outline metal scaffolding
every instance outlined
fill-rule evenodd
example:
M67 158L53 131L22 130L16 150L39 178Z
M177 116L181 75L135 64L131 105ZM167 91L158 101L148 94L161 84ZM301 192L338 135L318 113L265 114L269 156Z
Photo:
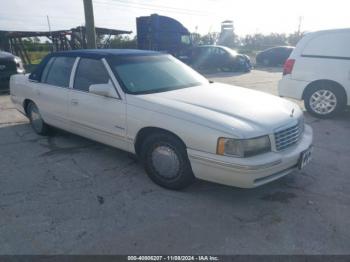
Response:
M48 38L51 43L51 51L58 51L78 49L86 49L87 47L86 30L84 26L78 26L80 27L73 28L69 30L47 31L0 31L0 50L8 51L20 57L25 64L31 64L30 58L22 40L26 38L37 37L44 37ZM110 44L111 37L114 36L124 34L130 34L133 32L128 31L96 27L96 34L97 38L101 40L98 45L98 48L108 48Z

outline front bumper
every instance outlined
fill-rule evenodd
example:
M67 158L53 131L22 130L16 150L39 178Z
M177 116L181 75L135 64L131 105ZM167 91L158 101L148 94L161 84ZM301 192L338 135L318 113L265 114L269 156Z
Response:
M286 150L278 152L271 152L256 156L247 158L236 158L223 156L187 149L188 154L194 174L197 178L217 183L244 188L253 188L267 183L273 181L290 173L297 169L298 162L302 152L306 150L312 145L313 137L313 132L311 127L306 125L303 135L299 142Z

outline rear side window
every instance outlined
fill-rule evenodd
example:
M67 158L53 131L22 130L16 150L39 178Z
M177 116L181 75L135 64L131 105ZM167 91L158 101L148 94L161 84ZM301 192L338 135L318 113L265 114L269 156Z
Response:
M89 91L89 87L94 84L104 84L108 83L110 78L106 69L101 60L83 58L81 58L76 72L74 84L74 89L75 89L88 92Z
M43 71L41 78L41 82L46 82L47 76L50 69L55 59L56 58L51 58L47 63Z
M71 57L57 57L50 60L45 68L43 73L42 82L52 85L62 87L68 87L69 85L70 77L72 68L75 61L75 58Z
M309 43L305 47L302 54L305 55L325 56L340 57L345 57L350 58L350 33L344 32L330 32L311 39Z

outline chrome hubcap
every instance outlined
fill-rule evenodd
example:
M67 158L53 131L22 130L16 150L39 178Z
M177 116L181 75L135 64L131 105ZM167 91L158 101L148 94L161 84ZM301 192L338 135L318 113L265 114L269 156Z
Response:
M330 113L334 111L337 105L337 99L334 93L328 90L318 90L317 92L313 93L311 97L309 102L311 109L315 112L319 114L325 115Z
M175 151L171 148L167 146L159 146L154 149L152 153L152 163L154 168L160 176L162 176L168 179L169 179L173 178L177 176L180 169L180 162L178 157Z
M42 130L43 122L36 106L32 106L31 111L31 120L32 126L33 126L35 130L40 132L41 128Z

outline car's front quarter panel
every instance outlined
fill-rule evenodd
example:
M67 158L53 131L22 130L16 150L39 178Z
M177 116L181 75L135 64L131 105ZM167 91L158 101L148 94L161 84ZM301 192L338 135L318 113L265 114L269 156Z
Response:
M138 133L144 128L148 128L150 127L162 129L172 133L180 138L185 144L187 148L193 149L214 154L216 153L217 141L219 137L225 136L232 137L232 134L228 134L219 130L214 129L210 127L182 119L161 110L156 104L153 109L143 107L142 105L139 106L127 104L127 140L130 141L130 152L135 152L134 146Z
M302 152L309 148L312 143L312 129L307 125L299 142L287 149L279 152L275 150L251 157L243 158L224 156L219 155L216 153L218 137L238 137L231 133L216 129L201 122L185 120L180 112L176 111L171 111L162 105L145 103L142 99L138 99L134 97L129 97L127 104L127 138L130 146L129 151L135 153L135 145L138 133L144 128L152 127L162 129L172 133L181 139L185 143L189 159L195 176L201 179L218 183L246 188L255 187L277 179L288 174L296 169ZM295 114L296 119L300 117L298 110Z

